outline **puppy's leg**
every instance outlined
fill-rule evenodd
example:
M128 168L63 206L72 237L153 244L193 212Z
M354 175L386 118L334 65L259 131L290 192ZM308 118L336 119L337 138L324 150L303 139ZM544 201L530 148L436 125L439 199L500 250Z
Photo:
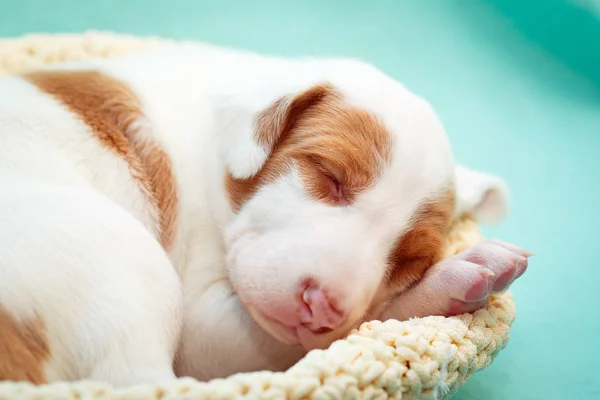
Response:
M533 254L513 245L496 240L488 240L456 255L440 262L431 268L417 285L396 298L379 319L385 320L391 318L404 320L414 317L423 317L433 315L449 316L474 311L485 305L491 293L504 291L518 278L524 273L528 265L528 258Z
M229 283L224 279L216 282L200 293L194 293L194 289L186 285L185 315L176 367L179 376L188 376L204 381L216 378L223 378L235 373L265 370L281 371L287 369L302 357L306 352L299 346L284 345L269 335L255 323L237 297L233 293Z
M38 371L38 381L92 379L118 385L126 385L174 378L172 364L180 330L181 294L179 280L169 260L157 241L136 218L105 197L90 189L19 183L11 185L0 184L0 304L8 317L0 315L0 325L12 324L11 332L34 331L38 347L44 349L30 366L23 365L16 354L12 361L10 353L0 357L0 375L6 366L4 379L18 379L32 375L28 369ZM0 334L0 347L12 348L6 336ZM9 376L17 365L24 369L19 376ZM23 338L21 348L34 349ZM19 338L31 337L26 335L12 335Z

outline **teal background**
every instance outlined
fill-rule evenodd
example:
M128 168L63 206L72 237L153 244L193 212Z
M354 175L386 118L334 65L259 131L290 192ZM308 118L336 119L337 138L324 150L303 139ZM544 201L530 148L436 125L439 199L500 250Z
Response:
M560 0L457 0L287 1L115 0L0 0L0 36L13 36L34 32L79 32L90 29L198 40L285 55L311 54L356 56L369 60L432 102L445 124L460 162L503 176L512 190L513 206L509 218L499 226L485 228L484 233L524 246L536 252L527 273L513 286L519 312L510 343L490 367L477 375L455 395L454 399L600 399L599 357L600 353L600 264L598 256L600 177L600 21L591 11Z

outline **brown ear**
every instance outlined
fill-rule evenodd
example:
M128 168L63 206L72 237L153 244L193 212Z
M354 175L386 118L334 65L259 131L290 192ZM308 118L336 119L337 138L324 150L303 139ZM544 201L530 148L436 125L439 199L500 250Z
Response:
M333 98L337 99L338 95L330 85L320 83L301 93L280 98L259 114L254 123L254 133L253 140L264 153L264 160L260 166L251 174L246 174L242 177L230 170L226 181L226 185L234 210L238 210L256 191L265 180L278 175L280 166L270 165L269 160L283 141L302 117L306 113L313 107L328 99Z
M259 115L256 121L256 128L255 135L257 141L269 155L273 153L275 149L288 132L292 130L295 124L307 110L321 102L327 97L337 96L332 87L326 84L319 84L295 96L287 96L279 99Z

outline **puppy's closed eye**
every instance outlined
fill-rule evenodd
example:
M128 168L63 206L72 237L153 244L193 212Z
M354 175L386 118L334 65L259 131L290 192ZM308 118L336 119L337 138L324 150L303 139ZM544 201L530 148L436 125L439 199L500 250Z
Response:
M348 186L344 181L341 173L336 170L323 161L314 161L318 175L316 184L320 187L320 198L333 205L340 206L348 205L350 201L348 196L349 190Z
M325 181L326 185L328 186L330 191L333 198L337 200L337 202L341 203L345 201L345 194L344 188L338 179L335 177L326 173L323 174Z

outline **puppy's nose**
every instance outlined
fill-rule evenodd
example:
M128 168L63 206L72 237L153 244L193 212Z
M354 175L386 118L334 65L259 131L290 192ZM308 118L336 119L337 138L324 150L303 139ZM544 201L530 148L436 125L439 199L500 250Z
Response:
M341 327L347 320L347 315L338 308L335 300L325 290L311 282L302 294L299 317L304 326L316 333L324 333Z

